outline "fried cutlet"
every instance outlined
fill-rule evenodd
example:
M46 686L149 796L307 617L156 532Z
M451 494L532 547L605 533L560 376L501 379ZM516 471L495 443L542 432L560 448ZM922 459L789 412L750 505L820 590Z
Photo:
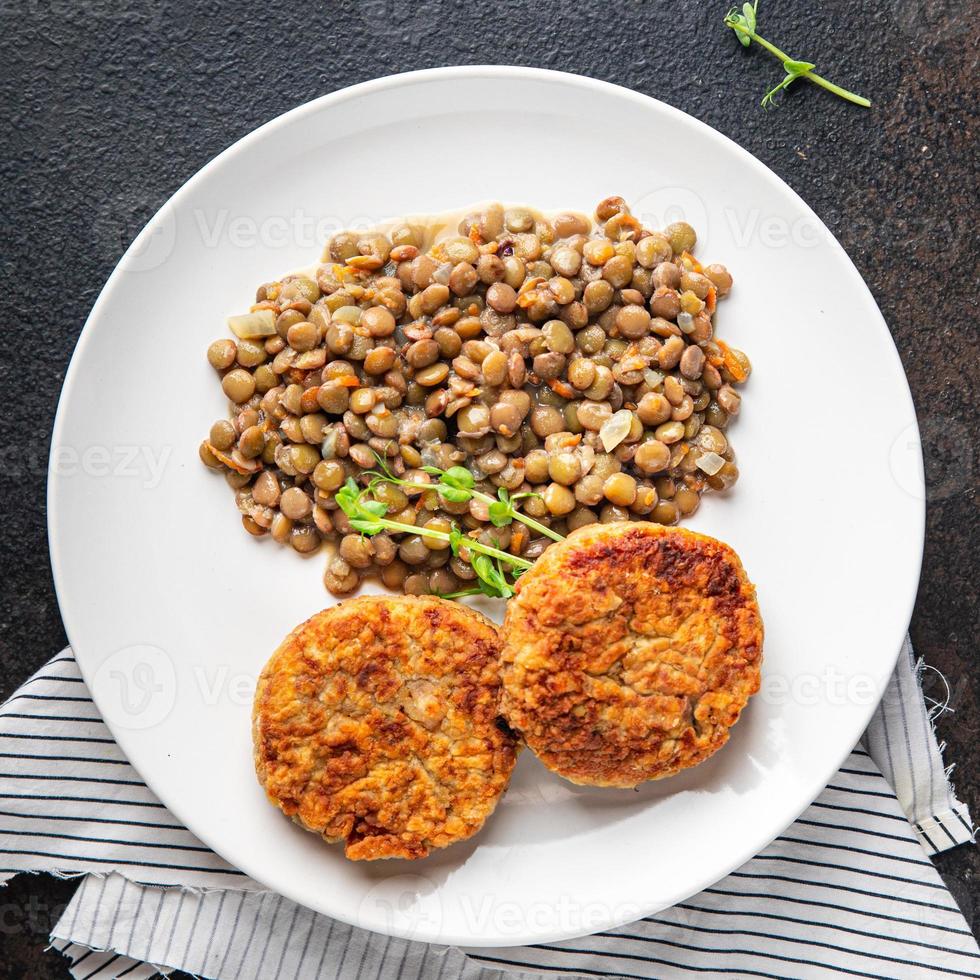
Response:
M345 841L345 855L350 859L417 858L477 833L506 788L515 761L517 741L500 719L499 641L497 628L482 615L458 604L431 596L371 597L354 598L319 613L293 631L268 661L259 680L253 710L254 756L257 774L271 802L305 828L332 842Z
M718 540L683 529L648 523L615 523L584 526L553 546L521 577L501 630L505 717L547 767L576 783L630 788L643 781L668 776L702 761L723 745L750 696L758 690L764 628L754 591L733 549Z

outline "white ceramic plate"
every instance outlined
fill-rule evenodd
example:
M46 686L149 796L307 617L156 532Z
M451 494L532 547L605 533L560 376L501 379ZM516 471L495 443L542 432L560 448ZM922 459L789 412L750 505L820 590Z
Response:
M91 313L68 372L55 427L49 502L52 562L67 631L86 679L123 750L159 797L210 847L266 885L325 914L389 934L445 943L504 945L555 940L621 924L680 901L749 859L792 822L822 789L860 735L891 671L912 609L923 537L922 472L913 405L895 348L872 297L844 252L798 196L753 157L700 122L652 99L595 80L536 70L492 67L422 71L356 86L290 111L232 146L190 180L154 218L120 262ZM699 257L729 265L737 285L717 316L720 335L748 352L755 367L733 435L743 477L730 495L708 497L689 526L732 543L757 586L766 626L764 685L721 752L694 771L629 792L575 787L546 772L527 751L498 810L478 837L419 862L352 863L267 804L253 774L249 725L251 689L264 661L289 629L331 601L321 583L323 555L308 560L243 532L228 486L197 461L197 445L225 404L203 353L231 315L247 308L257 284L317 259L323 236L339 226L361 226L403 214L447 210L485 199L588 211L607 194L621 193L654 227L683 216L700 231Z

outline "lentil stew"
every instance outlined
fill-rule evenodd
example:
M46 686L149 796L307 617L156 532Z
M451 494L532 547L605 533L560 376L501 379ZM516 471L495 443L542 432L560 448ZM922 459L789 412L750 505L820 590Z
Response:
M336 545L323 579L334 595L351 594L366 575L377 573L387 587L409 593L451 594L472 584L476 574L467 560L438 538L404 532L366 537L353 531L335 496L350 476L358 481L382 459L390 472L414 484L433 482L422 467L466 467L480 491L521 495L520 510L559 535L591 523L641 519L670 526L696 512L703 492L728 490L739 473L727 433L752 367L746 355L713 336L716 307L732 288L732 276L722 264L702 265L693 255L697 232L683 221L658 231L643 228L620 196L600 201L593 220L572 212L545 215L526 207L484 206L462 217L455 234L432 238L425 224L403 223L371 232L343 232L332 237L316 269L264 283L248 313L228 319L234 336L214 341L206 353L229 401L230 417L214 422L199 456L233 487L245 530L311 554L326 541ZM533 562L551 540L522 524L493 526L484 500L455 503L436 492L381 483L372 492L397 523L446 532L453 529Z

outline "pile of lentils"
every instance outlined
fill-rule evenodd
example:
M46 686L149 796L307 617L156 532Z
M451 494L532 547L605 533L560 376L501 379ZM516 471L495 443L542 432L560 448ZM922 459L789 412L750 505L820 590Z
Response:
M621 197L608 197L595 208L595 223L575 212L545 216L525 207L488 206L461 219L457 235L429 243L425 226L402 224L381 232L343 232L332 238L314 275L289 275L260 287L250 313L228 320L238 339L217 339L206 354L230 403L230 418L216 421L200 450L201 459L232 485L245 529L311 554L325 541L336 543L323 580L330 593L346 595L375 572L387 587L409 593L450 594L473 584L474 570L442 540L406 533L365 537L353 532L334 495L351 475L364 485L382 457L393 475L418 484L434 480L421 467L467 466L484 492L531 493L518 502L524 512L561 535L585 524L640 519L671 525L697 511L702 492L731 488L739 474L726 431L741 402L734 386L750 376L748 357L713 337L715 304L731 290L732 276L722 264L701 265L693 256L696 231L683 221L656 232L642 228ZM432 491L407 490L386 482L374 491L393 521L447 532L454 525L484 542L533 560L551 543L519 523L495 528L482 501L452 503Z

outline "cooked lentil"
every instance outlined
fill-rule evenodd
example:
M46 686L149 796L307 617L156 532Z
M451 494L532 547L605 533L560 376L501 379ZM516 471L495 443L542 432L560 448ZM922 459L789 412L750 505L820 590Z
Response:
M414 593L456 591L475 578L465 551L454 557L444 541L409 533L365 537L353 532L334 495L348 477L376 467L378 453L396 476L421 485L432 481L421 467L465 465L474 475L477 489L496 497L498 487L524 495L516 506L559 534L586 524L642 517L668 525L696 512L702 492L732 487L739 473L725 429L741 407L736 389L752 370L747 356L714 338L715 305L732 289L732 276L722 264L701 265L691 254L698 237L689 223L676 222L661 231L641 228L621 198L609 197L596 207L596 223L573 212L546 216L527 208L493 205L464 216L455 235L433 242L425 225L398 225L385 232L345 232L334 236L315 270L262 284L249 316L233 318L237 339L220 338L206 352L229 401L229 418L215 421L199 452L205 466L226 473L247 531L309 553L325 540L337 545L324 574L325 587L338 596L355 591L364 575L376 573L388 588ZM373 492L393 521L445 532L453 527L533 561L550 540L525 526L493 527L484 501L450 502L433 492L381 484Z

